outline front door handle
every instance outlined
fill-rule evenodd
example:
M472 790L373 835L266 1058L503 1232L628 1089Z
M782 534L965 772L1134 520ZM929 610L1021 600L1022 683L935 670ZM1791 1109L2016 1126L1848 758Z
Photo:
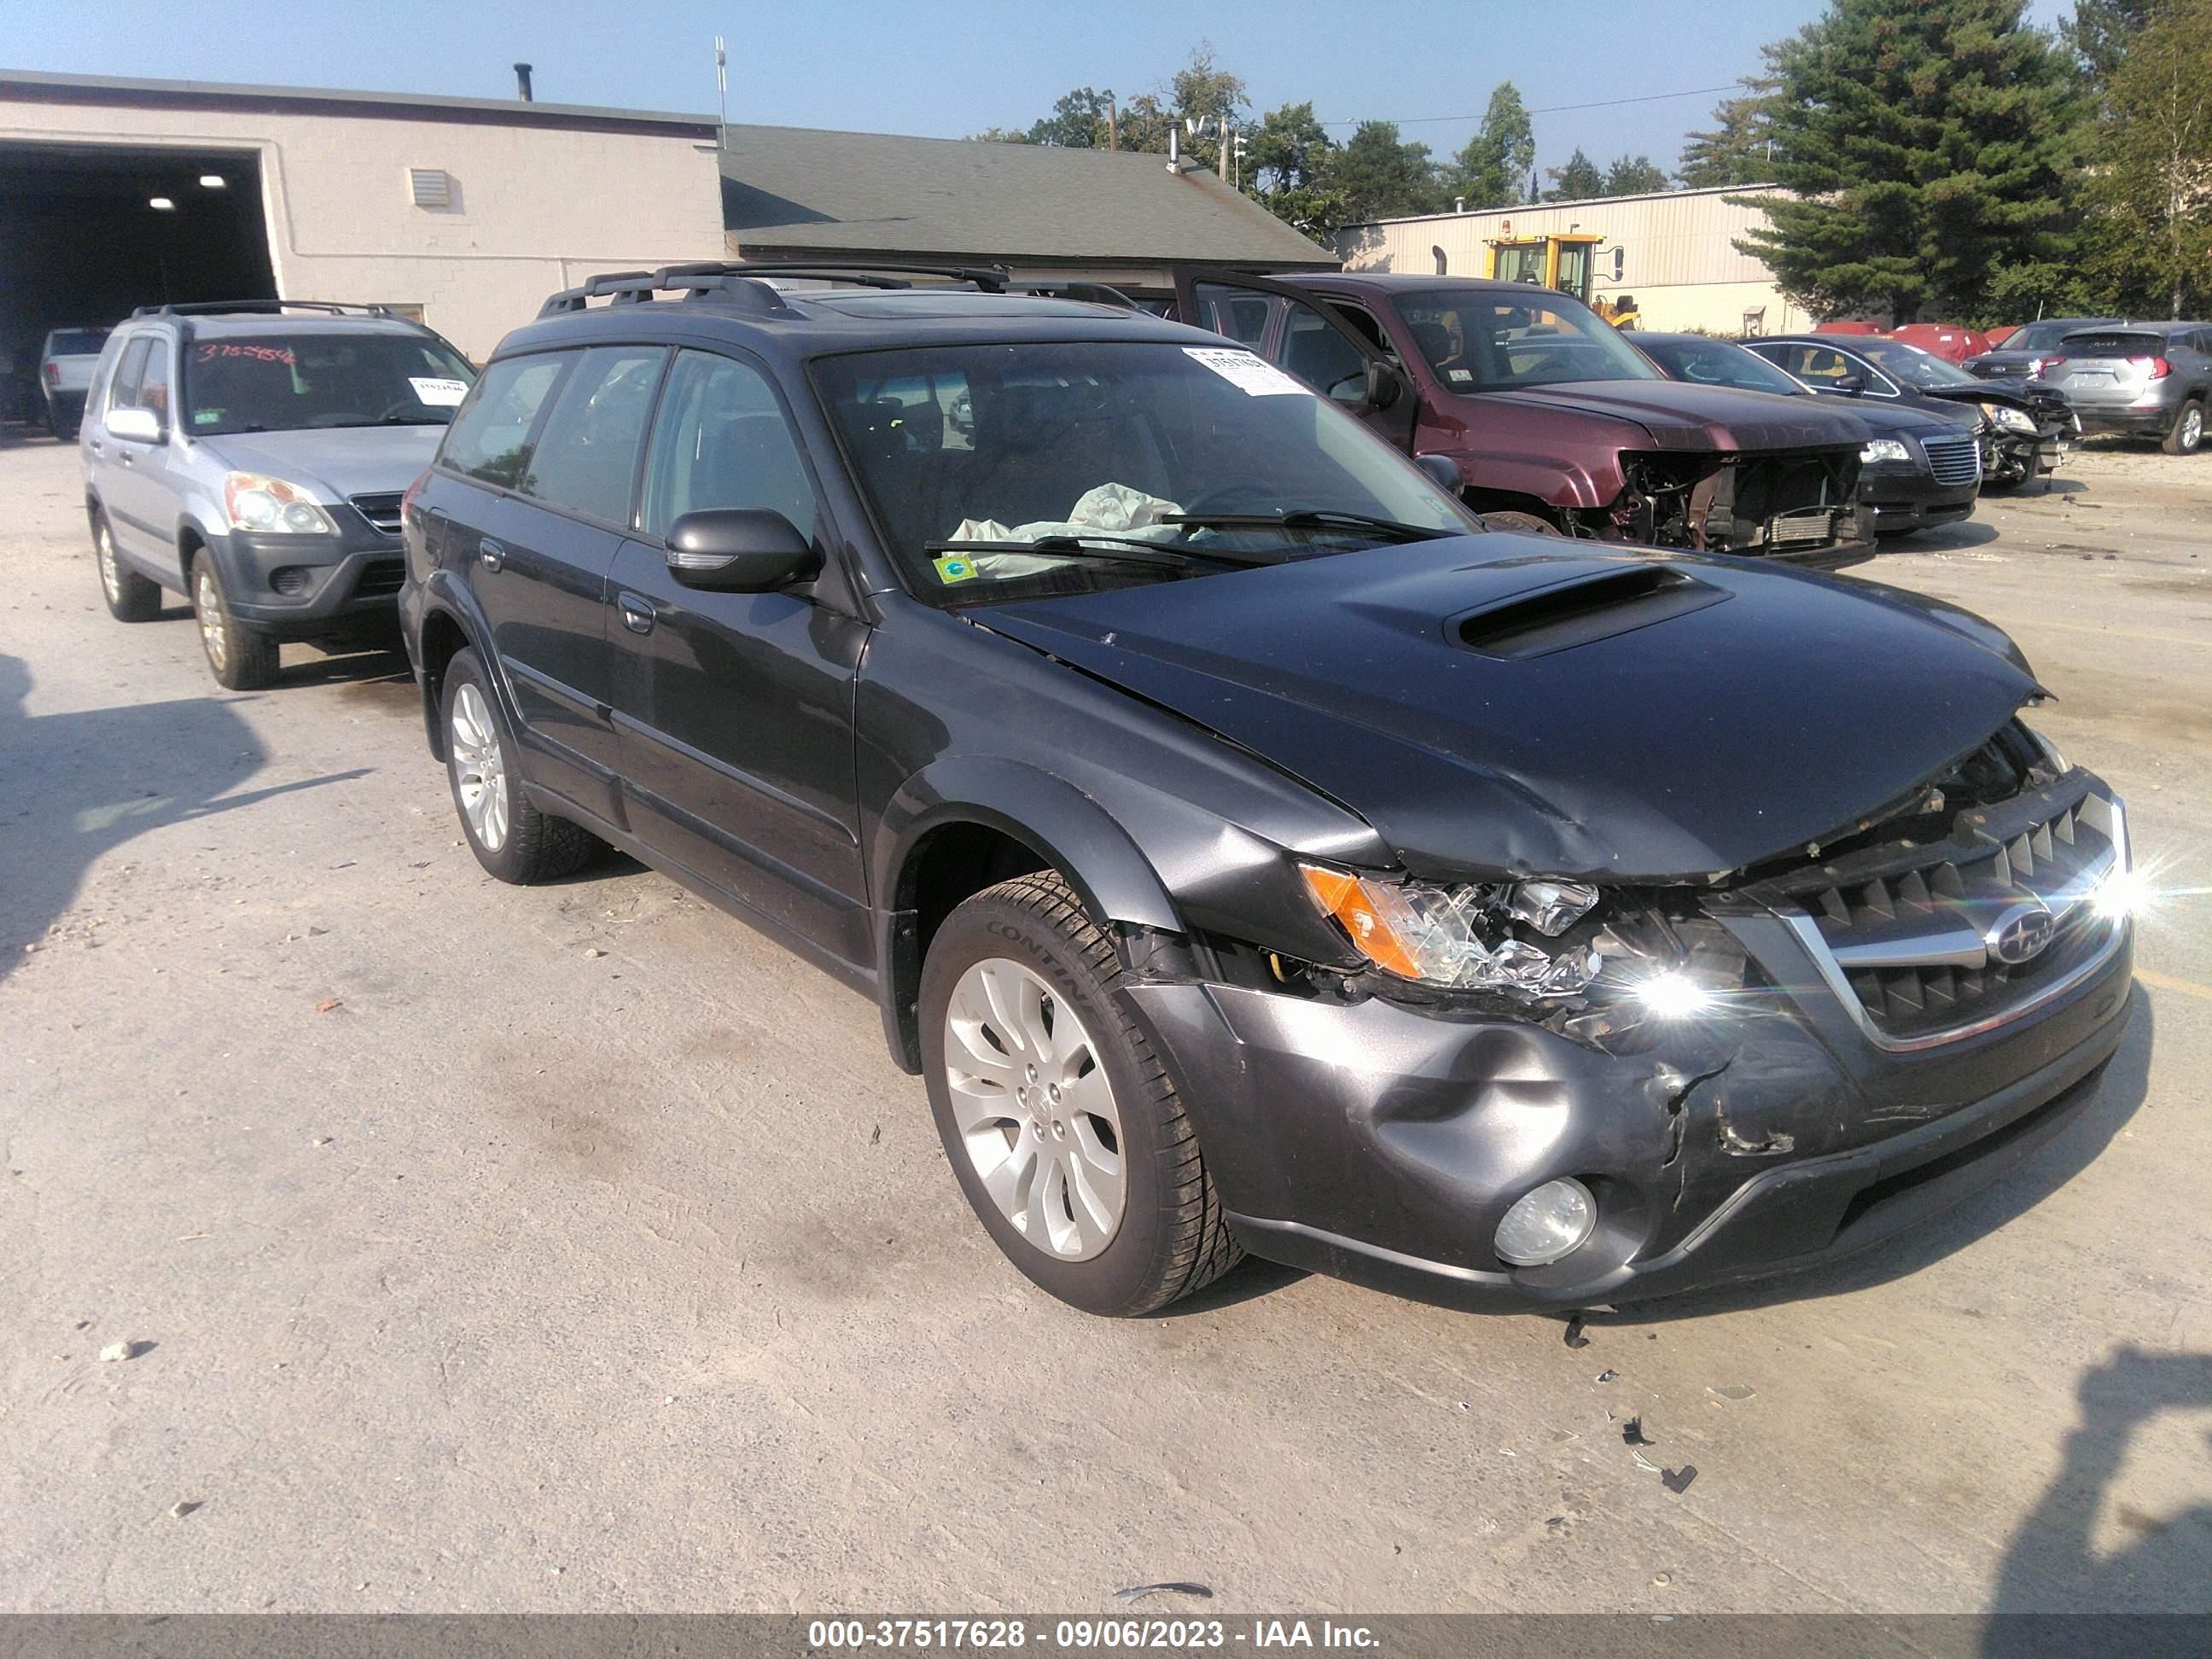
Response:
M489 538L480 542L479 553L483 568L489 572L496 573L503 568L505 552L503 545Z
M634 634L647 635L653 630L656 619L654 609L650 600L636 594L625 592L618 596L617 603L626 628Z

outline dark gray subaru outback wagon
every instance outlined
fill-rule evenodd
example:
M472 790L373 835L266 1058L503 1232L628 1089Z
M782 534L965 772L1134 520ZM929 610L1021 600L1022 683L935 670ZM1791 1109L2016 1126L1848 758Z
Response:
M704 266L595 278L502 343L405 505L403 620L428 729L477 858L503 880L550 878L609 842L666 872L876 1000L895 1062L923 1076L951 1164L983 1226L1033 1281L1082 1309L1136 1315L1202 1287L1247 1251L1473 1308L1625 1302L1825 1260L1872 1243L1992 1177L2078 1109L2121 1037L2130 982L2131 875L2122 804L2021 722L2045 692L2007 637L1967 612L1875 586L1730 557L1485 532L1432 474L1258 356L1089 291L1015 293L994 275Z

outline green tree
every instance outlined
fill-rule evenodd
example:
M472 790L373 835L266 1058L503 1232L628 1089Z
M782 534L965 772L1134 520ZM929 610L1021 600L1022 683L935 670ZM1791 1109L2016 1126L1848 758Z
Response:
M1746 88L1743 95L1725 100L1714 110L1715 130L1691 133L1679 159L1677 177L1683 187L1695 189L1742 185L1772 181L1769 125L1775 102L1775 81L1771 77L1747 77L1740 83Z
M1477 210L1517 204L1525 199L1522 191L1534 163L1534 144L1532 123L1517 88L1509 81L1493 89L1480 128L1455 159L1450 183L1455 194L1463 197L1468 208Z
M1770 52L1779 86L1771 119L1775 179L1793 192L1790 198L1744 198L1764 210L1770 223L1735 245L1770 265L1784 293L1814 312L1884 310L1902 324L1930 309L1965 315L1981 312L1992 269L2000 260L2047 259L2061 255L2070 210L2069 175L2082 140L2081 88L2053 39L2024 22L2024 0L1832 0L1826 14Z
M2106 87L2107 113L2087 185L2097 217L2093 260L2117 291L2118 303L2132 312L2165 311L2178 319L2190 308L2192 297L2212 298L2212 0L2166 0L2147 27L2134 36Z
M1606 173L1601 193L1607 197L1662 192L1668 188L1668 175L1645 155L1615 158Z
M2061 26L2061 35L2079 58L2091 84L2101 88L2110 82L2126 55L2132 39L2149 25L2161 7L2161 0L2077 0L2073 14Z
M1026 142L1043 146L1106 149L1112 136L1115 95L1111 89L1097 90L1085 87L1073 90L1056 101L1050 114L1034 124L1025 133Z
M1348 204L1330 179L1337 149L1316 116L1310 101L1269 110L1247 135L1248 191L1277 216L1310 234L1326 237L1349 219Z
M1362 122L1344 145L1334 153L1325 176L1326 185L1341 198L1346 224L1432 211L1442 206L1440 184L1427 145L1401 141L1396 125L1387 121Z
M1563 167L1546 169L1546 176L1553 182L1543 193L1543 199L1549 201L1581 200L1605 194L1605 174L1578 146Z

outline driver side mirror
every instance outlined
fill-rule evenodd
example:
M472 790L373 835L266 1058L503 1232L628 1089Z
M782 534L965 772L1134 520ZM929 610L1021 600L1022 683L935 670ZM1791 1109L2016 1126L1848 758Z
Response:
M768 509L724 508L696 511L679 517L668 531L666 560L670 573L679 584L695 590L733 592L763 592L779 590L815 574L821 566L818 554L783 514Z
M1459 465L1448 455L1431 452L1414 457L1415 464L1433 483L1456 499L1462 489L1463 481Z
M1398 371L1390 364L1379 359L1366 360L1361 400L1364 404L1377 410L1389 409L1397 401L1404 388L1404 382Z
M1848 374L1831 382L1832 389L1843 395L1856 397L1864 393L1869 386L1865 377L1856 374Z
M109 410L104 422L106 432L113 438L152 444L165 441L166 430L161 418L151 410L137 405Z

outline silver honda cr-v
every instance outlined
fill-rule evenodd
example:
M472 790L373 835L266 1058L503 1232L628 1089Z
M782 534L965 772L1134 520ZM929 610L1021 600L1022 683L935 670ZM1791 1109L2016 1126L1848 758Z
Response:
M275 681L283 641L339 644L395 635L395 599L404 572L398 534L402 495L425 469L475 370L456 349L428 328L376 307L261 301L143 308L111 334L92 379L79 437L88 520L106 605L118 621L142 622L158 615L164 587L190 598L211 672L224 687L251 690Z

